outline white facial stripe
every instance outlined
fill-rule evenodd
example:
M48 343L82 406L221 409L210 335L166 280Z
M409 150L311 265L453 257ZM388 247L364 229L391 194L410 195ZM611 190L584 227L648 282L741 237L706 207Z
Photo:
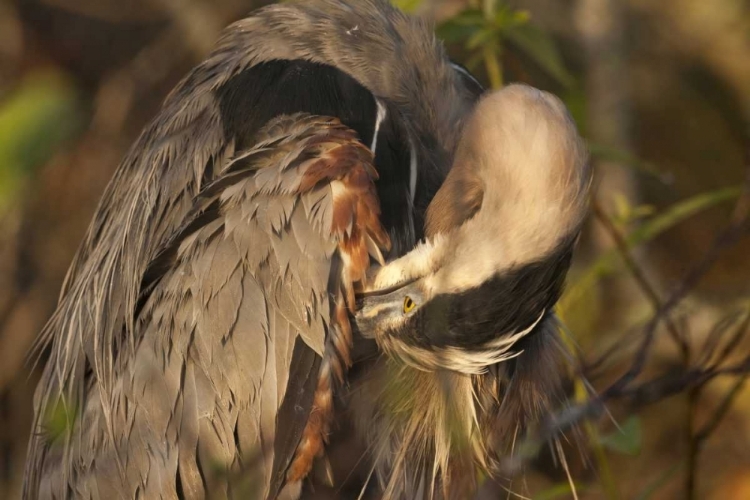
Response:
M378 100L376 100L377 108L377 112L375 125L373 135L371 146L370 148L374 156L376 151L377 143L379 132L380 127L387 114L387 111L384 105Z
M419 244L410 252L378 269L367 290L383 290L408 281L421 278L435 271L440 265L445 249L443 235L437 235L430 240Z
M367 319L371 319L376 317L380 314L385 310L389 308L389 304L384 304L380 305L377 305L366 311L361 313L362 318Z

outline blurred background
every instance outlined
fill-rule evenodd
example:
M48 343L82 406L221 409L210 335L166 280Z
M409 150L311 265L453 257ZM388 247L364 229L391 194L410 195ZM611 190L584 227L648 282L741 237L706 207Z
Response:
M567 449L570 482L562 468L541 456L511 488L522 498L572 498L571 481L579 498L637 498L750 499L750 390L744 387L750 343L745 337L750 319L750 240L746 236L750 98L750 1L741 0L399 0L397 5L434 23L454 59L468 67L488 87L520 80L563 97L588 141L597 174L592 214L559 308L569 330L567 339L582 368L571 373L571 397L586 403L584 376L600 391L636 364L635 379L608 401L609 412L581 426L585 450ZM38 370L25 356L53 308L65 273L105 186L124 153L179 78L208 52L223 27L267 2L251 0L0 0L0 498L18 498ZM642 350L644 338L654 339Z

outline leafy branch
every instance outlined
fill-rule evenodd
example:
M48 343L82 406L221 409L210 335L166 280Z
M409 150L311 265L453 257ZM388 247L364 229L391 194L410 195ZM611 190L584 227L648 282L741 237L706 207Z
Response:
M491 87L498 88L503 85L504 79L501 61L507 43L512 45L527 56L563 86L570 87L574 80L565 67L553 41L545 32L530 23L531 17L527 11L513 9L502 1L485 0L481 6L475 5L464 10L438 27L437 34L448 43L461 43L469 55L466 64L469 69L476 70L482 62Z

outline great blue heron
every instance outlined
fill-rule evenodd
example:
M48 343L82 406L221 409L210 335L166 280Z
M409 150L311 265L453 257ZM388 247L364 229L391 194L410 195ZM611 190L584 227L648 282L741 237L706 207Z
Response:
M458 133L481 88L466 72L449 61L427 26L398 12L384 0L316 0L270 6L227 28L213 53L182 80L124 159L106 191L64 283L58 306L39 340L51 353L35 395L35 420L29 446L24 488L24 498L201 498L208 495L239 495L228 473L250 468L258 474L251 481L263 497L294 497L328 435L332 416L334 381L344 379L352 339L347 313L354 310L354 287L369 267L370 254L379 260L403 255L421 238L426 208L450 168Z
M581 220L588 176L583 148L560 103L547 95L516 86L487 97L471 112L481 88L464 70L450 63L426 26L399 13L383 1L317 0L269 7L228 28L215 51L180 83L116 172L69 273L57 309L41 340L51 343L51 356L36 394L36 432L31 439L24 494L28 498L199 498L252 491L266 498L294 498L331 430L335 384L344 380L353 344L349 315L355 311L355 290L363 291L358 330L374 337L393 363L376 363L351 405L370 444L386 497L411 498L439 493L450 498L471 494L475 481L474 462L489 469L502 439L538 416L557 395L555 335L550 310L558 296ZM368 290L364 279L372 257L382 265ZM234 471L248 473L250 490L237 490ZM61 417L69 424L55 435L47 422ZM429 240L399 260L424 234Z
M476 486L476 465L494 475L497 461L520 433L562 404L560 362L563 354L552 309L560 295L572 252L585 216L591 175L586 150L564 105L552 95L525 86L512 85L483 97L466 123L450 173L427 210L427 240L411 252L378 270L356 316L359 331L374 336L383 350L399 362L375 370L356 405L362 433L368 434L386 498L470 498Z

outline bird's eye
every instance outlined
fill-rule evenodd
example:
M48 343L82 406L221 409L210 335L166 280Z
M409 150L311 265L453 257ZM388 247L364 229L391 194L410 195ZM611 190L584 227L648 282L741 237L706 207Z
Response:
M408 313L412 311L416 306L416 304L412 299L411 297L407 296L404 298L403 309L404 313Z

